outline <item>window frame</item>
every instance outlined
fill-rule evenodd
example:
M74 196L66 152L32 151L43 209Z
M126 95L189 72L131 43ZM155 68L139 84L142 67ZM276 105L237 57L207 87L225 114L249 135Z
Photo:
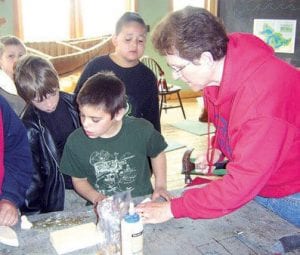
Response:
M218 0L204 0L204 8L209 11L214 15L217 16L218 14ZM173 4L173 0L169 0L169 11L173 11L174 9Z
M68 14L69 18L70 16L69 38L72 39L78 38L82 38L84 34L83 27L83 20L80 6L82 0L69 0L70 2L70 11ZM24 40L24 28L22 22L23 19L22 14L22 0L13 0L13 10L16 15L15 14L14 25L14 34L21 39ZM137 11L137 1L135 0L126 0L125 6L126 5L127 10Z

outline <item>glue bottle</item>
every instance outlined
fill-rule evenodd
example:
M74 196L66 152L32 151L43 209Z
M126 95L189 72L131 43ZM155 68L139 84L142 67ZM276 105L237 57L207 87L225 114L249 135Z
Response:
M122 249L122 255L143 255L143 225L140 217L134 210L134 205L131 201L129 209L129 213L125 215L121 222L121 242L122 246L121 251Z

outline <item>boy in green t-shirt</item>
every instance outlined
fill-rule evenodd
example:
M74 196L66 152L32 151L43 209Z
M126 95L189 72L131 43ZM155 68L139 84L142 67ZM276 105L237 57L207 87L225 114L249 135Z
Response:
M105 72L101 72L94 75L85 82L77 97L77 102L79 107L82 126L73 132L69 137L65 146L61 162L60 171L71 176L75 190L84 198L95 204L106 197L122 191L130 190L133 197L146 195L152 193L152 199L154 200L161 196L169 201L170 197L166 189L166 159L164 151L167 145L162 135L155 129L151 123L144 119L126 116L126 91L123 82L112 73ZM151 172L148 157L151 159L151 164L155 178L154 191L151 182Z

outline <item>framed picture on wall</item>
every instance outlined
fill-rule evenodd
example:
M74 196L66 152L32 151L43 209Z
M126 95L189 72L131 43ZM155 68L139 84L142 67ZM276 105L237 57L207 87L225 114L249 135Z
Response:
M295 48L296 26L297 20L273 19L254 19L253 30L254 34L259 37L263 40L275 50L275 52L282 53L289 53L293 54L295 52Z

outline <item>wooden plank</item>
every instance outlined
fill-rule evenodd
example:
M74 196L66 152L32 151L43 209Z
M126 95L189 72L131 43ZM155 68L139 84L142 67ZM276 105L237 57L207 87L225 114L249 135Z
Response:
M211 254L269 254L273 245L283 236L295 234L300 234L300 230L254 202L250 202L244 207L229 215L216 219L203 220L181 219L173 220L160 224L147 224L144 228L144 255L178 255ZM90 222L95 222L96 218L92 207L90 206L68 211L37 215L33 215L28 217L33 224L33 228L29 230L21 230L19 224L14 227L19 239L20 247L12 247L0 244L0 254L12 254L16 255L27 254L57 254L49 241L49 233L55 230L67 228L73 226ZM94 246L83 250L72 252L70 254L96 254L98 247ZM285 254L299 254L300 250ZM144 198L135 199L136 203ZM178 195L181 192L174 192Z

